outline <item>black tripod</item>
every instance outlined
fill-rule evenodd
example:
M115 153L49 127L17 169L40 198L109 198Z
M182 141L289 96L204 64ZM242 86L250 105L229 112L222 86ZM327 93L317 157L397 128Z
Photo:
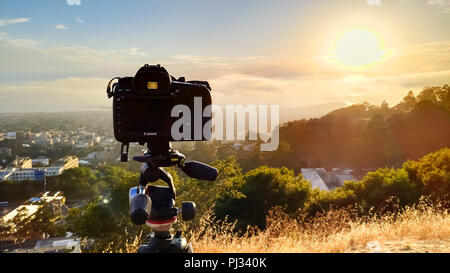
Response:
M163 167L175 166L179 167L189 176L193 178L204 180L214 181L218 174L217 169L206 164L195 161L185 161L185 156L178 151L172 148L169 142L148 143L148 150L141 156L134 156L133 160L143 163L141 169L139 180L139 186L130 189L129 197L130 199L130 212L131 220L136 224L141 225L145 223L153 229L153 233L148 238L144 245L140 245L138 253L189 253L193 252L192 246L182 235L181 230L178 230L174 236L171 232L172 225L176 223L178 215L181 214L184 221L192 220L195 216L196 211L194 202L183 202L181 209L174 207L176 195L176 190L171 176ZM158 181L160 179L168 184L168 186L146 185L149 183Z

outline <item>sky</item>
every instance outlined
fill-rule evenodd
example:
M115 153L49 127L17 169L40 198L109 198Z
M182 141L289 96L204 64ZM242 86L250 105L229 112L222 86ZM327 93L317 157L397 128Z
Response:
M279 104L281 113L299 114L314 116L317 112L365 101L379 105L384 99L393 107L411 90L417 95L423 87L449 84L450 74L450 0L288 0L270 1L263 0L187 1L50 0L46 1L0 0L0 112L40 112L110 108L112 103L106 98L105 87L110 78L117 76L133 76L142 64L162 64L174 77L185 76L187 80L208 80L213 88L212 95L214 104Z

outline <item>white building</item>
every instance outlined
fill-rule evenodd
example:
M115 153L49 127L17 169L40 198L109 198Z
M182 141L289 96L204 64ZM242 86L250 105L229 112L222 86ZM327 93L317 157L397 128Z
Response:
M36 174L37 171L43 171L45 176L46 170L43 168L26 168L28 169L23 169L15 170L12 174L12 178L11 180L19 182L27 180L40 180L41 178L42 177L37 177Z
M31 158L27 157L18 157L12 161L11 165L18 168L24 168L22 169L32 168L32 162Z
M61 175L64 171L64 166L51 166L46 168L46 176L54 176Z
M64 157L59 159L50 167L57 167L62 166L64 170L65 170L78 167L78 157L76 156L66 156Z
M79 161L79 165L85 166L89 166L90 164L91 163L87 160L79 160L78 163Z
M12 180L18 182L28 180L35 180L35 174L33 169L20 169L22 170L17 170L13 173Z
M0 171L0 181L11 180L12 180L13 172L9 171L5 171L7 170L3 171Z
M17 135L16 132L7 132L5 136L3 137L6 139L12 139L12 140L16 139Z
M353 170L347 169L333 168L331 172L327 172L324 168L302 168L301 171L303 177L311 182L312 188L318 188L322 190L330 191L343 186L344 182L349 180L352 181L358 181L352 174Z
M324 168L302 168L301 171L302 176L303 174L304 179L309 180L313 189L316 188L320 188L318 189L329 191L329 189L325 182L319 173L321 173L326 172Z

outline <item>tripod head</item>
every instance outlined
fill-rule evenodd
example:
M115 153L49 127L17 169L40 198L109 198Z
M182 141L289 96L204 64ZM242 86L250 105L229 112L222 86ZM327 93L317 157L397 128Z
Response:
M141 169L139 180L139 186L130 189L130 214L132 222L139 225L146 223L155 230L168 231L172 224L176 222L177 215L181 213L184 220L192 220L195 215L195 202L183 202L182 209L174 207L176 195L176 190L171 176L163 167L175 166L181 168L182 171L190 177L202 180L214 181L217 177L217 169L201 162L193 161L185 161L185 156L178 151L172 148L169 142L163 142L148 144L148 149L143 155L133 157L133 160L143 163ZM157 186L153 185L147 186L147 184L158 181L160 179L168 184L165 186Z

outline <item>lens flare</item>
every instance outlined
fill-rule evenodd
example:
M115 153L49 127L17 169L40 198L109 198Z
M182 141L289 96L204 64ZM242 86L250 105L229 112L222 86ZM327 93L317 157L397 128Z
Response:
M338 39L334 46L334 50L330 52L328 59L345 67L353 68L357 67L361 67L382 61L385 54L381 47L381 40L373 33L367 30L359 29L352 30L345 33Z

